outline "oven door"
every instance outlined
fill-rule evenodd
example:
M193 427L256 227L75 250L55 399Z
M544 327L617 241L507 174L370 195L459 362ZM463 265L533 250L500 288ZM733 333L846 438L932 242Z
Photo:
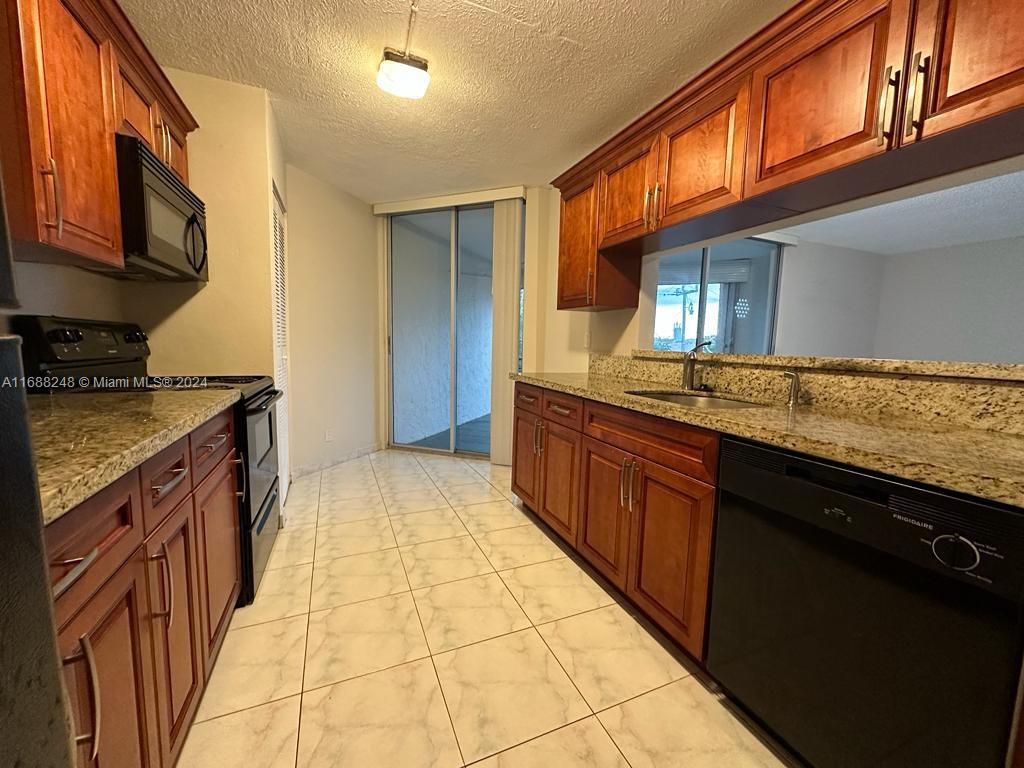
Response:
M251 544L252 572L251 588L247 585L245 591L247 598L244 604L249 604L255 596L273 549L278 532L278 521L280 517L280 506L278 485L276 481L271 486L269 493L255 515L249 532Z
M271 389L258 395L250 402L246 404L246 420L249 482L250 486L250 507L255 522L278 476L278 457L276 411L276 404L284 394L279 390Z

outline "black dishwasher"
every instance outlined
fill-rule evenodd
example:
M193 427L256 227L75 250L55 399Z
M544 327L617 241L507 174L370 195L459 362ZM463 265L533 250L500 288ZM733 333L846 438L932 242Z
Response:
M814 768L1004 768L1020 688L1022 653L1022 572L1024 561L1024 514L1016 510L908 484L754 444L723 440L707 667L728 694Z

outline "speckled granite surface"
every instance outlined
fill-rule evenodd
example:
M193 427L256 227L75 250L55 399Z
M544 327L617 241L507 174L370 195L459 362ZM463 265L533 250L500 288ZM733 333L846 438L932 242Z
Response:
M591 373L526 373L512 377L531 384L737 436L899 477L1017 506L1024 507L1024 436L903 417L836 413L817 406L801 405L792 415L787 407L774 405L740 410L708 412L628 394L626 390L667 389L664 382L622 378Z
M35 456L44 525L49 523L234 403L239 397L238 390L209 388L190 390L162 390L147 392L62 393L50 395L32 395L28 396L30 429Z

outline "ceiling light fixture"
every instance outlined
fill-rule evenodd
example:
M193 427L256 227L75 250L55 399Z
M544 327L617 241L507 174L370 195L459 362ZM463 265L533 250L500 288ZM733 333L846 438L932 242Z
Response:
M418 0L411 0L405 47L402 52L393 48L385 48L379 67L376 80L379 87L384 91L403 98L418 99L423 97L429 84L430 76L427 70L428 64L426 59L412 55L410 51L412 33L416 14L418 10Z

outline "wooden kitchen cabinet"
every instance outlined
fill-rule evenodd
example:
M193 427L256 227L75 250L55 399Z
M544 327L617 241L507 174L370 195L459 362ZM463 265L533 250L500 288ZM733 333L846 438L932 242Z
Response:
M882 153L894 146L893 126L897 113L898 86L906 48L910 0L856 0L838 11L828 6L785 45L756 66L752 72L750 129L747 148L746 195L751 196Z
M577 534L577 520L580 468L583 438L579 431L549 420L543 420L540 432L540 484L539 501L534 510L557 534L574 546Z
M647 461L636 461L630 479L634 487L633 525L626 594L695 658L703 658L709 587L715 500L715 487Z
M900 135L904 142L911 142L1024 105L1024 3L998 0L920 0L915 11L904 125Z
M630 454L590 438L584 438L581 459L579 522L576 547L580 554L616 586L625 591L627 577L631 516L626 495L625 481L629 465L633 458Z
M597 256L597 181L591 179L576 188L563 190L561 197L558 266L558 309L585 307L592 304L594 275Z
M599 171L598 248L606 248L642 235L653 229L652 211L656 206L658 175L658 136L645 137L613 158Z
M63 660L65 677L76 733L82 739L77 749L77 766L115 766L125 768L160 766L157 728L145 552L140 547L58 633L59 652Z
M541 420L537 415L517 406L514 410L512 471L511 490L529 506L536 509L540 491L540 459L538 443ZM517 398L523 391L517 387Z
M116 81L115 98L116 123L120 132L135 136L145 142L151 150L156 151L159 143L158 130L158 109L156 97L130 64L119 60L118 80Z
M147 541L145 551L149 567L148 573L151 631L153 642L157 707L161 757L164 765L171 766L180 752L186 732L198 706L205 680L203 655L203 634L201 626L201 592L198 581L198 545L193 502L187 497L171 514Z
M654 213L655 227L667 226L739 201L742 197L750 89L749 75L732 83L684 110L659 132L659 199Z
M199 562L200 605L202 609L203 647L204 661L208 676L226 631L239 594L241 569L240 534L236 480L237 458L233 450L209 475L194 492L195 518L200 545Z

